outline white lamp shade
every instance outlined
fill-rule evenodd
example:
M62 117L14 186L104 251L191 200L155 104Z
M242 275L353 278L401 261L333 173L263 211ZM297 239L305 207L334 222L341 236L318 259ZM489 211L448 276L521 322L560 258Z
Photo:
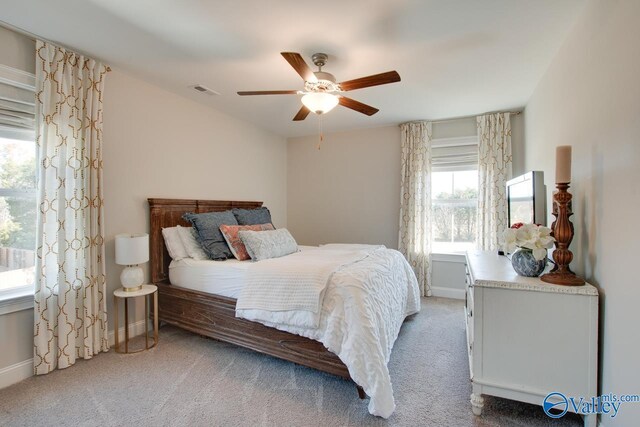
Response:
M147 262L149 259L149 238L148 234L120 234L115 237L116 264L123 265L135 265Z
M338 97L332 94L324 92L312 92L304 95L301 100L304 105L311 111L317 114L322 114L326 113L335 107L339 103Z

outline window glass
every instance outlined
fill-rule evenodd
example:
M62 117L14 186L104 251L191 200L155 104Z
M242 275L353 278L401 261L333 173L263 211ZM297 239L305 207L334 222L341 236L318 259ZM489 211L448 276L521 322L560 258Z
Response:
M6 291L27 286L33 286L34 282L35 241L36 224L35 155L35 143L3 137L0 130L0 294Z
M478 174L477 170L467 170L463 171L432 172L432 252L437 253L463 252L475 247L477 220Z

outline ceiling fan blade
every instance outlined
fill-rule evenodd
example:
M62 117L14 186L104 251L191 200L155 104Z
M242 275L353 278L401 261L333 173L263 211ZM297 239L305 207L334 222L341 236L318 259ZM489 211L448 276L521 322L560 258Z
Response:
M374 86L387 84L397 82L399 82L401 79L399 75L396 71L391 71L383 73L360 78L339 83L340 87L343 91L347 91L369 87Z
M379 111L379 110L375 108L357 101L350 98L344 97L343 96L339 98L339 104L343 106L359 112L367 115L371 116Z
M281 52L281 54L287 61L306 82L310 82L315 83L318 81L314 73L311 69L306 63L302 57L299 53L291 52Z
M298 90L275 90L271 91L240 91L236 93L241 96L252 95L279 95L294 94L298 94Z
M293 121L301 121L305 119L308 115L310 112L310 111L307 107L303 105L296 115L293 119Z

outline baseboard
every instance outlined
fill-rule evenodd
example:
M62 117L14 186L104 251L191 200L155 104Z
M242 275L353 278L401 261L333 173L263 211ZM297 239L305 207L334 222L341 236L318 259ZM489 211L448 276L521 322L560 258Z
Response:
M33 376L33 359L29 359L0 369L0 389L4 388ZM145 322L142 320L129 325L130 338L143 334ZM109 344L112 348L115 343L115 336L114 331L109 331ZM125 329L124 326L119 328L119 336L120 340L124 340L124 333Z
M30 377L33 375L33 358L8 366L4 368L0 369L0 389L1 389L21 381Z
M445 287L431 287L432 296L448 298L454 299L465 300L465 290L461 289Z

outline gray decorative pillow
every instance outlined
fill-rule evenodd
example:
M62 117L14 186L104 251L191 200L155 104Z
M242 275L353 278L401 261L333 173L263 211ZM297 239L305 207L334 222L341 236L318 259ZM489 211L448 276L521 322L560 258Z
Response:
M235 217L239 225L251 225L268 224L272 224L271 216L268 208L264 207L253 209L242 209L236 208L232 209L233 214Z
M258 261L266 259L281 257L298 251L298 247L296 241L286 228L269 231L255 231L241 230L238 234L246 248L247 252L254 261Z
M232 253L219 229L220 225L236 225L238 224L233 213L230 211L202 213L201 214L187 213L183 215L184 219L192 223L197 235L197 239L203 249L210 259L217 260L223 260L234 257Z

